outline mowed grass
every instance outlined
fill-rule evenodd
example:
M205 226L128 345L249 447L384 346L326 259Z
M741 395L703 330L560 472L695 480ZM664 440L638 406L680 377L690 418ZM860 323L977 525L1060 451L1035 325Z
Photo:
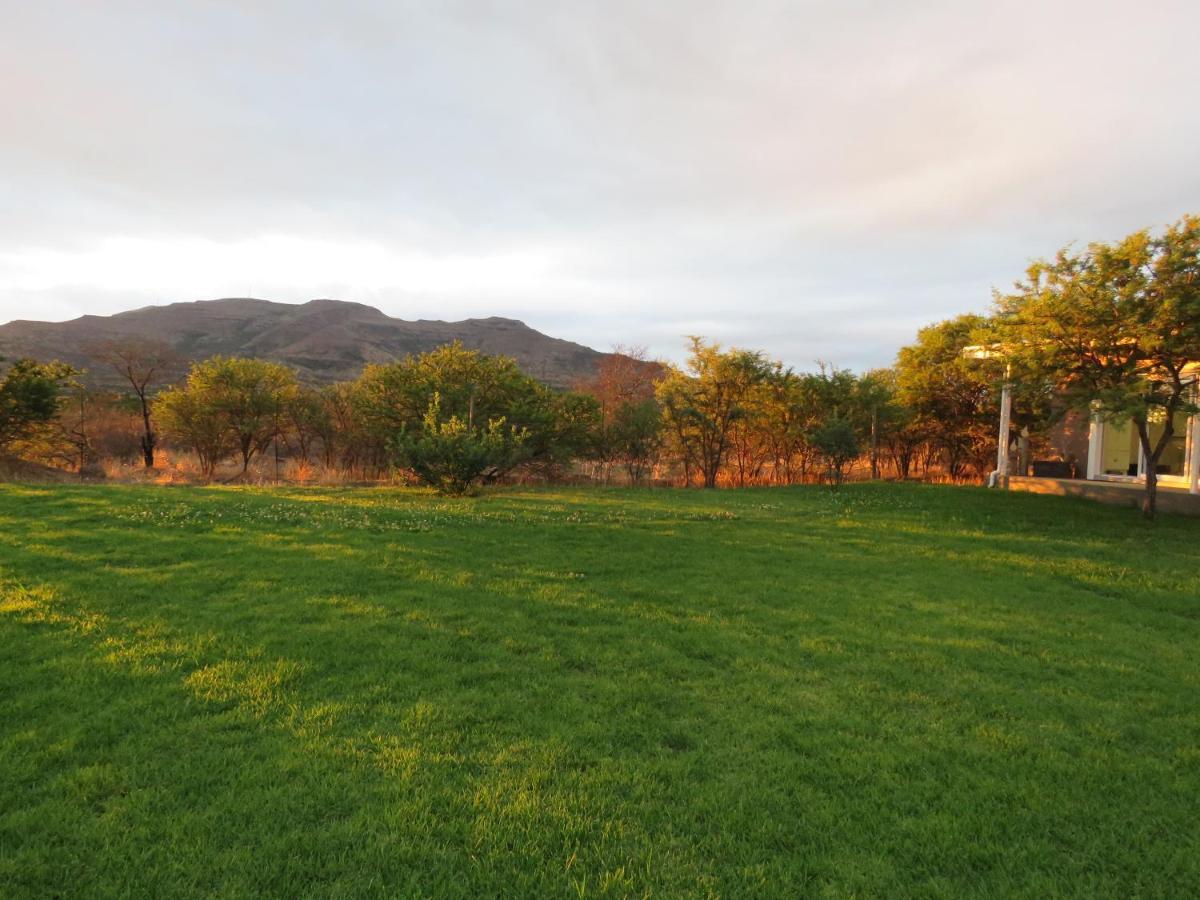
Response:
M1168 518L1147 527L1135 512L1069 500L962 488L885 485L727 491L509 491L457 502L407 490L284 490L2 486L0 500L0 896L572 897L611 896L1197 896L1200 888L1200 521Z

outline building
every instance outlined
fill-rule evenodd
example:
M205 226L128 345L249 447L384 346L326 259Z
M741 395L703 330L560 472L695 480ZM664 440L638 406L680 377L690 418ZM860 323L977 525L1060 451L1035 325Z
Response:
M1091 419L1085 459L1080 462L1088 480L1099 481L1145 483L1147 464L1136 429L1132 422L1107 422L1101 414L1094 414ZM1174 424L1174 433L1158 460L1156 471L1160 486L1188 489L1191 493L1200 494L1200 416L1177 413ZM1151 440L1154 444L1162 437L1166 421L1153 422L1149 423Z
M1088 423L1086 444L1079 439L1078 421L1069 417L1050 439L1064 460L1069 460L1076 478L1082 474L1087 481L1129 485L1145 483L1147 463L1136 428L1132 422L1107 420L1101 410L1095 410ZM1176 413L1173 434L1155 466L1159 487L1200 495L1200 414ZM997 468L988 480L991 485L1008 485L1013 468L1010 431L1011 395L1010 385L1004 384L1001 400ZM977 346L964 349L964 357L979 359L1003 356L995 346ZM1184 371L1191 380L1191 398L1193 403L1200 403L1200 363ZM1152 444L1160 439L1165 429L1165 413L1162 419L1150 422L1150 437ZM1038 467L1036 460L1032 465L1036 476ZM1055 472L1054 477L1061 477L1063 473ZM1023 470L1018 477L1025 478Z

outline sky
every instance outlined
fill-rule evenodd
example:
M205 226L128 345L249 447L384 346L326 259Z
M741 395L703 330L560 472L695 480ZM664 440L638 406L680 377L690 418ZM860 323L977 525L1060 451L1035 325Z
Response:
M292 303L325 296L364 302L404 319L511 316L547 333L599 348L641 344L653 356L680 361L687 334L754 349L803 370L821 361L856 369L888 364L919 327L966 311L983 311L1033 260L1071 242L1114 239L1200 210L1199 3L1167 0L773 2L768 0L316 2L0 1L0 319L58 320L178 301L247 295Z

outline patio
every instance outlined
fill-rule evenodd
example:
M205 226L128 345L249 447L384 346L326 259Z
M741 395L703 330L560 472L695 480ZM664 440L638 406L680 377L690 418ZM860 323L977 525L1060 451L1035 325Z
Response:
M1057 478L1018 476L1009 476L1008 483L1010 489L1053 495L1082 497L1109 504L1140 507L1144 491L1144 485L1136 482L1118 482ZM1160 512L1200 516L1200 495L1190 493L1186 487L1159 483L1156 501Z

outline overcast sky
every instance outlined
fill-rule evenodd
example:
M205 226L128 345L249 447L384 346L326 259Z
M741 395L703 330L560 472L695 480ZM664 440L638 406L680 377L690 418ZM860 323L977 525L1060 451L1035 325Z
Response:
M902 2L613 2L163 2L0 0L0 318L64 319L174 301L248 295L286 301L331 297L363 301L401 318L517 317L548 333L605 349L617 342L647 345L653 354L679 359L686 333L759 349L802 369L819 359L854 368L886 364L922 324L989 305L990 289L1010 285L1029 260L1072 240L1108 239L1200 210L1200 2L1086 0Z

